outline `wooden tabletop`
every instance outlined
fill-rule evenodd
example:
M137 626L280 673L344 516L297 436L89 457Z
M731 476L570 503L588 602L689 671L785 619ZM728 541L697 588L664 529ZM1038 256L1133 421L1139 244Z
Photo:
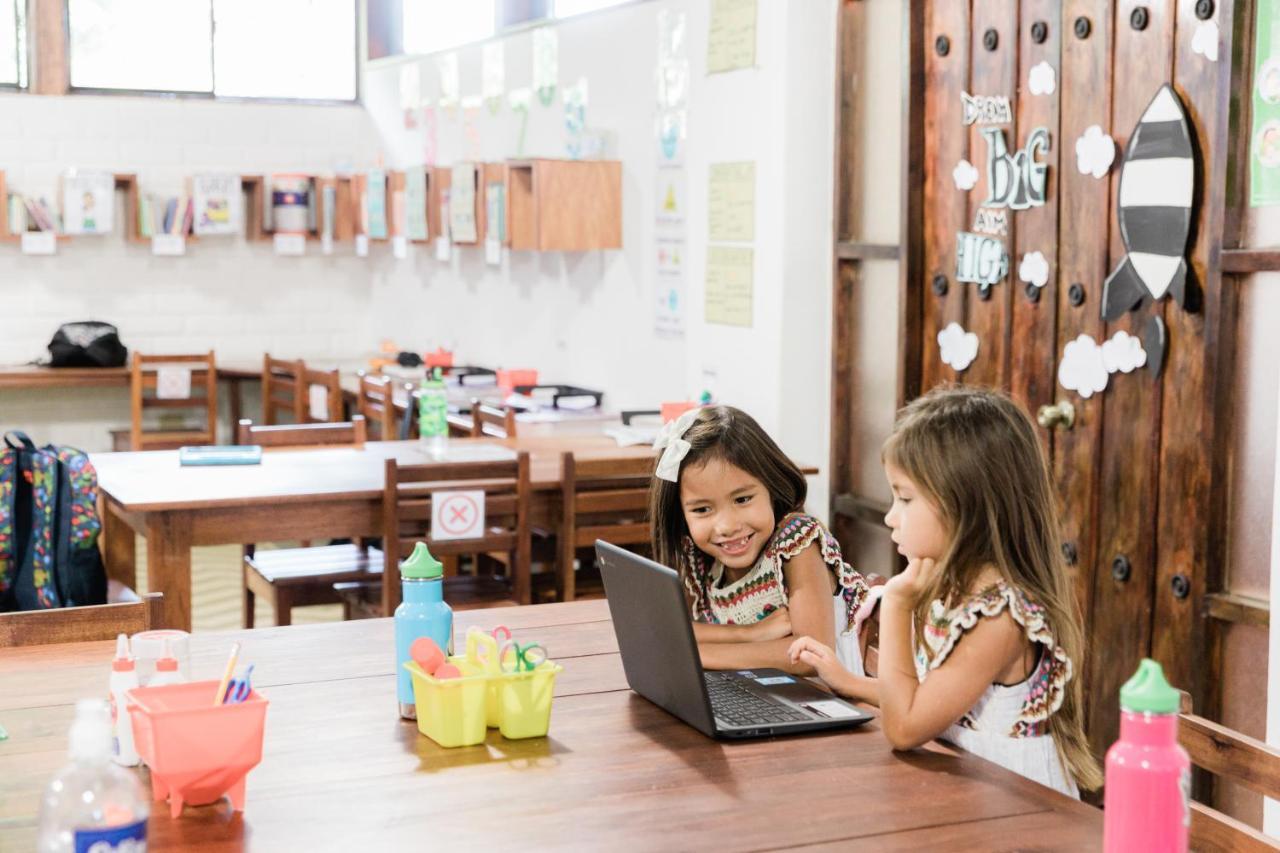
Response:
M424 464L433 460L418 441L369 442L361 449L339 448L274 449L264 451L262 464L246 466L179 466L177 451L162 451L91 454L102 492L130 511L189 509L255 504L269 498L276 502L359 499L372 499L383 494L384 460L391 457L403 464ZM534 490L554 490L560 487L562 452L571 451L581 458L628 458L652 456L654 451L648 446L619 447L614 439L601 433L564 435L534 435L508 439L450 438L450 453L466 454L468 448L508 448L507 452L523 450L530 452L531 480Z
M776 848L914 850L1100 849L1102 813L984 761L939 746L904 754L891 751L875 723L852 732L736 743L711 740L628 691L605 601L457 613L457 629L506 623L520 636L541 640L565 668L558 680L549 737L509 742L492 730L485 745L451 750L440 748L396 715L392 622L380 620L192 635L191 660L194 679L217 678L231 640L242 642L241 661L254 663L254 685L269 702L263 761L248 776L246 811L234 814L227 803L189 808L176 820L164 808L152 810L149 850L198 849L202 851L327 849L357 839L368 850L424 849L438 842L449 848L501 850L538 848L763 850ZM40 790L66 758L67 734L77 697L105 695L112 643L99 642L0 650L0 720L11 736L0 744L0 850L32 850Z

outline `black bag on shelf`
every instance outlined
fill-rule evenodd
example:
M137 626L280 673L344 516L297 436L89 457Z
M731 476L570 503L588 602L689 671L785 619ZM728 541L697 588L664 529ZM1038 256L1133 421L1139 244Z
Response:
M94 321L83 321L62 324L55 333L48 347L51 355L50 367L123 367L127 362L128 350L120 341L117 328L109 323Z

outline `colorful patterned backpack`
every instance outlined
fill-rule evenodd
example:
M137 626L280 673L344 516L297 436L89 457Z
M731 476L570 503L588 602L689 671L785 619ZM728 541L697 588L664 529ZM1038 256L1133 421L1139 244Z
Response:
M101 525L97 512L97 475L86 454L74 448L49 445L39 449L24 432L8 432L0 449L0 611L43 609L106 603L106 575L97 543Z

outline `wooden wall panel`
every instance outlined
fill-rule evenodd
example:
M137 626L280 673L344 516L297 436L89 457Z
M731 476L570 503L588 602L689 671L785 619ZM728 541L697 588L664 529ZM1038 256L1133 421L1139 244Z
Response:
M1039 406L1055 401L1055 323L1057 306L1058 230L1060 196L1059 185L1060 163L1073 164L1073 143L1060 136L1059 102L1067 79L1062 73L1061 48L1063 30L1060 18L1061 0L1021 0L1017 76L1023 94L1016 102L1017 125L1024 141L1036 127L1048 128L1051 148L1041 159L1048 165L1045 206L1018 212L1015 239L1009 242L1011 270L1008 279L1012 308L1009 389L1012 396L1034 414ZM1039 251L1049 263L1049 279L1043 288L1034 288L1021 281L1017 271L1020 261L1027 253ZM1033 66L1045 61L1059 73L1059 83L1052 94L1030 95L1025 86ZM1052 431L1041 431L1047 453L1051 450ZM1034 34L1039 32L1043 24L1043 41L1037 42Z
M985 0L973 4L970 47L971 54L970 95L1007 95L1015 109L1014 122L1002 126L1010 154L1019 149L1021 128L1017 121L1017 98L1018 0ZM1007 387L1009 372L1012 282L1016 280L1016 263L1012 255L1019 214L1008 210L1009 234L1002 241L1011 254L1009 275L989 289L989 298L982 298L977 284L959 285L968 291L964 329L977 335L980 345L976 359L959 377L967 384ZM982 135L984 127L977 122L968 129L970 160L978 169L979 183L967 194L968 212L963 230L971 230L975 214L988 195L987 164L988 146ZM986 42L992 32L998 37L993 50Z
M969 286L954 280L956 232L969 229L967 195L955 189L951 172L959 160L970 155L969 136L962 131L961 93L968 87L969 49L970 44L968 2L935 2L927 6L924 43L925 63L923 164L925 203L920 215L924 218L924 280L917 285L927 289L923 305L922 341L924 349L921 389L927 390L940 382L954 379L956 374L940 360L936 334L950 322L963 323ZM940 297L932 290L932 281L940 276L946 279L947 291ZM939 38L946 38L950 50L942 57L937 49Z
M1103 282L1109 272L1109 243L1107 226L1111 199L1110 180L1080 174L1074 163L1074 143L1090 125L1110 128L1112 29L1111 0L1064 0L1059 28L1062 34L1060 147L1065 167L1059 172L1059 214L1062 225L1070 230L1070 238L1061 240L1056 271L1057 339L1054 365L1068 343L1083 333L1100 340L1105 327L1099 312ZM1076 411L1076 424L1072 430L1057 432L1054 438L1053 473L1060 497L1062 532L1068 555L1076 558L1072 567L1077 597L1086 625L1092 624L1091 611L1095 573L1110 571L1097 555L1097 485L1101 458L1098 451L1101 436L1103 396L1096 395L1086 399L1055 384L1057 397L1070 400ZM1071 286L1078 285L1084 301L1073 305ZM1086 20L1088 29L1077 36L1076 20ZM1088 660L1081 662L1082 677L1089 683ZM1081 227L1081 223L1094 223L1094 227Z
M1100 755L1118 734L1118 690L1150 648L1152 586L1155 578L1155 548L1161 400L1159 384L1144 370L1114 376L1103 396L1104 420L1101 446L1102 468L1099 483L1099 548L1090 633L1089 735ZM1173 0L1122 0L1116 4L1111 131L1120 153L1158 88L1169 80L1172 70ZM1111 172L1110 267L1114 267L1125 254L1114 206L1122 163ZM1107 337L1121 329L1140 337L1147 313L1139 311L1107 325ZM1116 558L1125 558L1129 567L1127 580L1114 580L1110 567ZM1136 8L1146 9L1146 27L1140 30L1131 25ZM1093 311L1099 310L1100 299L1090 301Z

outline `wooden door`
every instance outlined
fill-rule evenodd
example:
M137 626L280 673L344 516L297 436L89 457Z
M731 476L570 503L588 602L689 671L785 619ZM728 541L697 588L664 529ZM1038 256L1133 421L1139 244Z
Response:
M1223 291L1217 256L1236 217L1226 216L1229 95L1239 83L1231 62L1237 22L1253 13L1230 0L912 0L907 27L904 204L901 256L900 403L943 383L1002 387L1034 415L1060 403L1071 404L1075 424L1041 428L1059 492L1067 556L1086 623L1087 659L1082 663L1092 740L1100 753L1116 735L1119 687L1147 654L1162 662L1172 682L1212 701L1214 657L1202 610L1206 594L1220 587L1224 519L1225 407L1235 303ZM1102 315L1104 283L1128 253L1121 225L1138 242L1133 195L1126 210L1117 203L1127 144L1163 85L1169 84L1186 114L1194 150L1194 195L1185 257L1192 287L1185 306L1151 299L1109 322ZM1090 394L1065 388L1058 375L1067 345L1086 334L1097 347L1123 332L1142 340L1160 319L1167 330L1162 372L1143 368L1107 374L1105 389ZM841 347L848 347L848 288L836 287L833 507L838 535L850 535L838 518L868 504L865 497L848 493L849 423L855 395L841 392ZM945 362L938 334L953 324L979 340L976 357ZM1114 163L1096 175L1080 171L1101 161L1093 124L1114 139ZM847 268L858 261L838 223L837 282L853 277ZM1194 49L1197 30L1217 26L1217 61ZM849 191L837 169L837 199ZM1077 140L1086 139L1083 162L1077 158ZM845 109L837 133L849 134Z

